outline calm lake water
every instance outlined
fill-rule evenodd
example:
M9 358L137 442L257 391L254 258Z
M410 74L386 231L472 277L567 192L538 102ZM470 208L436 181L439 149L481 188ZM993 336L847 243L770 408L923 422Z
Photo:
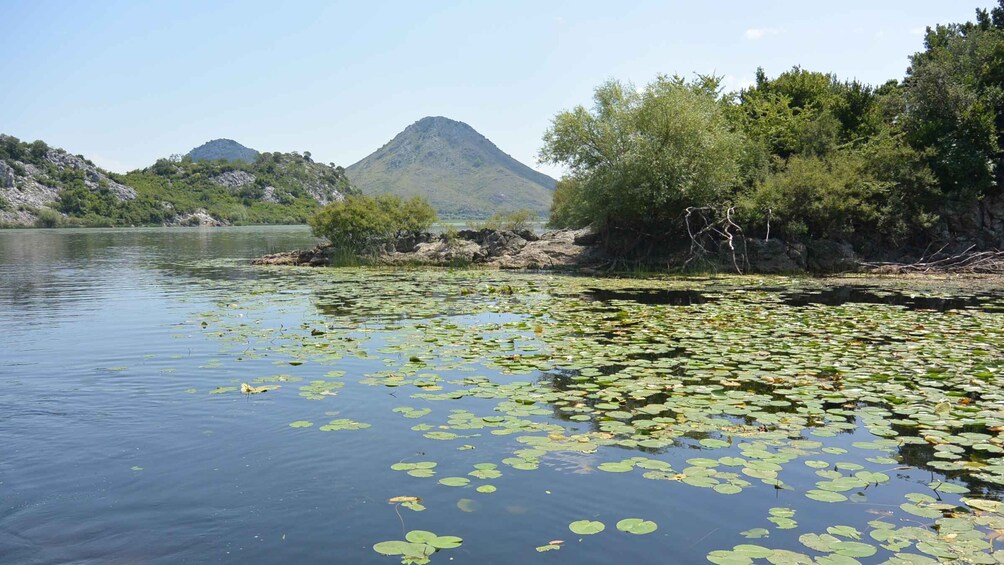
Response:
M249 266L248 258L314 243L305 227L0 231L0 563L395 563L427 557L432 563L862 563L995 562L1004 532L1000 506L1004 420L1004 296L996 281L809 280L774 277L611 279L483 271L264 268ZM274 389L243 395L243 384Z

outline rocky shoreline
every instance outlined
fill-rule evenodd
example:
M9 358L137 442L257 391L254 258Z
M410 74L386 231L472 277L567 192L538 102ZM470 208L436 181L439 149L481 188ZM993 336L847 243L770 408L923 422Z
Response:
M598 248L596 236L589 228L578 230L558 230L546 232L539 236L528 230L517 231L495 230L463 230L454 234L421 234L416 237L405 237L379 248L372 255L376 265L394 265L459 266L474 265L505 269L577 269L600 263L604 259ZM328 266L332 264L335 250L329 245L321 244L311 249L276 253L252 260L254 265Z
M538 236L529 230L515 231L483 229L478 231L465 230L449 234L426 233L402 238L374 250L368 255L372 264L388 266L478 266L503 269L518 269L590 270L605 266L615 266L619 262L604 251L598 233L586 228L548 231ZM803 244L790 245L778 240L767 241L749 239L742 241L734 256L731 249L723 245L713 254L703 257L703 268L735 272L736 268L745 273L823 273L852 272L860 270L861 262L849 245L822 240ZM311 249L281 252L254 259L254 265L329 266L338 263L336 250L327 244L320 244ZM682 268L689 263L687 253L679 252L662 258L661 265Z
M847 243L828 240L818 240L791 244L780 240L738 239L733 243L735 250L724 241L697 257L684 246L675 251L666 250L655 258L636 264L608 254L597 233L587 228L578 230L556 230L537 235L530 231L482 230L465 230L448 234L425 233L401 238L373 250L365 256L365 263L386 266L416 266L461 267L468 266L520 270L565 270L590 271L642 267L651 270L694 270L753 274L807 274L820 275L863 272L877 274L919 273L1004 274L1004 252L968 250L959 254L879 262L867 262ZM318 244L315 248L277 253L254 259L251 264L319 267L337 265L342 257L330 244Z

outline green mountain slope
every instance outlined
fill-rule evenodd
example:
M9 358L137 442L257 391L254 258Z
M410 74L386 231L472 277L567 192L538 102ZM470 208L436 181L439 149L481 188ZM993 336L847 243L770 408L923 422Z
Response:
M312 161L308 156L297 153L259 153L254 162L216 160L197 162L187 156L179 160L161 159L152 167L128 173L121 179L124 184L135 188L140 197L156 201L168 216L163 221L170 223L214 223L247 224L275 223L292 224L303 223L320 206L357 192L348 181L343 168Z
M539 213L547 213L556 180L521 163L502 151L489 140L465 123L441 117L426 117L411 125L375 152L345 170L350 180L366 194L394 193L406 197L416 195L424 196L443 217L483 217L499 211L527 208Z
M198 147L191 150L187 155L195 162L220 160L235 161L240 161L251 163L257 159L259 152L253 149L244 146L236 141L228 139L216 139L208 142Z
M90 226L301 223L322 205L359 191L353 188L341 167L313 162L307 153L258 153L254 162L217 160L196 162L191 156L158 160L153 166L121 175L100 169L84 157L51 147L40 141L26 143L10 136L0 135L0 226L39 226L78 225Z

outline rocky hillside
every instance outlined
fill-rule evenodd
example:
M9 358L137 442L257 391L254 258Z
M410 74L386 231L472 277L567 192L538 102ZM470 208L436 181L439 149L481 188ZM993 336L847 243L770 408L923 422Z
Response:
M260 152L244 146L236 141L228 139L216 139L205 143L202 145L193 149L187 154L194 162L222 160L229 161L242 161L248 163L253 163L257 158Z
M0 135L0 226L32 226L82 225L86 226L302 223L320 206L355 192L342 167L312 161L308 153L260 153L253 162L212 160L197 161L190 156L159 160L151 167L119 175L102 170L82 156L74 156L60 149L51 148L41 141L26 143L10 136Z
M179 160L161 159L151 167L124 175L123 182L136 188L139 193L158 202L161 208L175 217L171 222L232 224L243 223L302 223L321 205L340 200L356 191L349 182L343 167L314 162L308 153L259 153L254 162L213 160L197 162L187 156Z
M403 196L419 195L426 198L443 217L485 217L499 211L527 208L539 213L546 213L550 206L555 180L521 163L502 151L489 140L465 123L441 117L426 117L409 126L377 151L346 169L349 179L366 194L394 193Z
M81 155L72 155L61 149L53 148L41 141L25 143L12 136L0 134L0 225L33 225L47 209L52 219L57 215L51 210L57 208L61 192L70 189L86 192L119 202L132 201L138 196L136 190L115 180L110 173L99 168Z

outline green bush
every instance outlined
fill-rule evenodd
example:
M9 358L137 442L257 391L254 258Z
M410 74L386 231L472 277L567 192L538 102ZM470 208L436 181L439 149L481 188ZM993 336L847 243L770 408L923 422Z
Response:
M351 194L342 201L329 204L308 219L314 235L327 238L336 248L362 253L373 251L375 247L407 234L414 234L428 229L437 219L435 211L424 199L417 197L407 200L391 195L372 197Z
M827 238L851 241L867 246L904 243L909 236L931 225L937 217L929 211L937 206L934 176L923 164L923 156L896 138L879 136L861 148L836 151L825 157L810 155L791 157L783 169L772 175L739 200L742 213L750 226L765 234L767 220L771 221L771 233L778 237L794 240Z
M467 223L468 228L476 231L483 229L501 230L518 232L531 229L533 221L537 219L537 214L528 209L523 209L507 212L497 212L487 219L483 221L472 221Z
M35 227L46 228L51 228L60 227L64 221L62 216L57 212L49 208L43 208L37 211L37 216L35 222Z

